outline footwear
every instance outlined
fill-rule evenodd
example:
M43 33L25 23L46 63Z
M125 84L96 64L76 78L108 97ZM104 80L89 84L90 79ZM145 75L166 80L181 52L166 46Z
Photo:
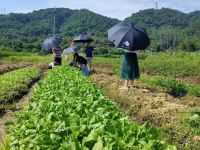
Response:
M122 90L128 90L129 88L125 86L124 86L118 89Z
M138 85L133 84L135 85L130 85L127 87L132 88L138 88Z

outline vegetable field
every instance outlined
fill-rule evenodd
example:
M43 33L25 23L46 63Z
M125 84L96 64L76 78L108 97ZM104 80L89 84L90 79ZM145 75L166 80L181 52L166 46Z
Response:
M33 86L33 90L30 90L30 86L41 74L47 66L53 59L50 55L43 56L39 54L18 52L0 52L0 85L0 106L3 117L0 118L0 127L1 137L5 140L5 132L8 131L5 149L103 149L134 149L166 149L170 150L176 149L197 150L199 146L199 130L200 126L199 119L200 96L199 75L199 69L196 67L199 63L199 53L181 53L179 52L174 55L170 53L148 53L144 52L138 53L139 62L141 73L141 78L135 82L135 86L127 92L120 91L119 89L122 84L119 75L123 56L110 57L94 57L94 68L89 78L84 76L77 70L66 66L68 59L63 59L63 66L48 71L47 75L38 84ZM5 141L1 142L0 138L0 147L4 145ZM24 103L22 96L27 95ZM15 118L16 113L20 114ZM24 110L21 106L26 106Z
M38 78L39 78L40 73L40 69L33 67L26 67L28 68L24 68L12 71L4 74L0 76L0 110L5 108L6 104L14 102L16 98L17 98L24 95L24 93L28 92L28 88L32 82Z
M24 52L18 52L10 50L3 50L5 51L0 51L0 59L1 61L10 62L15 63L13 62L19 63L24 62L35 63L37 64L39 62L45 63L49 63L52 59L51 55L43 55L38 53Z
M142 77L139 81L146 84L158 86L167 90L169 94L170 94L176 97L177 96L194 95L198 97L200 96L200 66L199 68L200 60L200 53L179 52L174 55L170 53L155 53L151 54L140 52L142 53L138 53L139 64ZM100 58L95 58L94 62L100 66L105 66L109 67L113 69L115 74L120 75L120 66L123 60L121 59L124 57L116 58L104 58L98 57Z
M31 63L14 63L10 62L0 61L0 75L13 70L25 67L32 65Z
M9 134L10 142L10 146L6 147L14 150L21 149L92 149L96 150L103 149L134 149L154 149L161 150L166 149L171 150L176 149L175 147L167 144L159 138L159 134L155 129L151 128L146 124L142 125L138 125L130 122L128 118L122 116L116 106L112 103L109 100L96 85L91 82L88 78L83 76L81 72L71 68L61 67L62 68L57 68L49 72L48 76L41 82L34 93L30 103L17 117L17 121L12 125Z
M94 61L100 68L107 68L107 74L95 74L90 78L93 80L109 95L110 99L118 104L123 111L134 119L141 123L148 122L155 127L158 127L161 131L165 133L165 137L167 137L169 142L177 146L178 149L188 150L193 149L198 150L200 147L200 136L199 132L200 126L200 117L199 113L200 109L200 77L199 67L198 69L200 57L199 53L178 52L174 55L171 53L142 53L138 53L139 63L141 74L141 78L135 84L134 88L128 91L123 93L119 89L123 84L119 77L120 73L120 66L122 62L122 58L95 58ZM110 76L108 72L113 69L114 69L113 75ZM191 113L191 110L196 110L196 113Z

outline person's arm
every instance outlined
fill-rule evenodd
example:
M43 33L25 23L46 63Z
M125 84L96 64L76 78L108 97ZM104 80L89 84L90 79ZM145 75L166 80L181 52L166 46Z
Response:
M52 52L56 51L55 50L55 48L52 48Z
M59 45L59 50L62 54L62 49Z

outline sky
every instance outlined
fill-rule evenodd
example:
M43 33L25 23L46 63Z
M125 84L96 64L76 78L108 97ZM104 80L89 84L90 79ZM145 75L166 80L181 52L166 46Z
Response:
M32 12L33 10L37 10L47 8L62 7L74 9L78 9L85 8L102 15L122 20L134 13L138 12L138 11L150 8L156 8L156 1L157 1L157 8L164 8L162 7L169 8L179 10L186 13L191 12L195 10L200 10L200 0L5 0L0 0L0 13L8 13L12 12L17 13L23 13Z

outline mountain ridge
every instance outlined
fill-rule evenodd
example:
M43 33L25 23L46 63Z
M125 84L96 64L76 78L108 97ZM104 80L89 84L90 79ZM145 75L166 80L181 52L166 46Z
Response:
M0 45L8 46L19 49L22 48L26 48L30 49L34 48L38 49L42 41L47 37L53 33L54 11L56 15L56 33L64 37L68 36L73 37L79 34L89 34L95 37L107 37L107 30L114 25L120 22L120 20L113 18L107 17L93 12L86 9L74 10L66 8L50 8L46 9L42 9L28 13L11 13L7 15L0 15ZM157 34L164 28L172 28L177 31L177 33L181 32L182 35L188 34L191 36L200 36L198 29L200 25L200 11L196 11L188 13L183 13L183 12L167 8L160 9L150 9L142 10L138 12L131 15L124 20L126 22L134 22L146 28L150 35L151 39L155 39Z

